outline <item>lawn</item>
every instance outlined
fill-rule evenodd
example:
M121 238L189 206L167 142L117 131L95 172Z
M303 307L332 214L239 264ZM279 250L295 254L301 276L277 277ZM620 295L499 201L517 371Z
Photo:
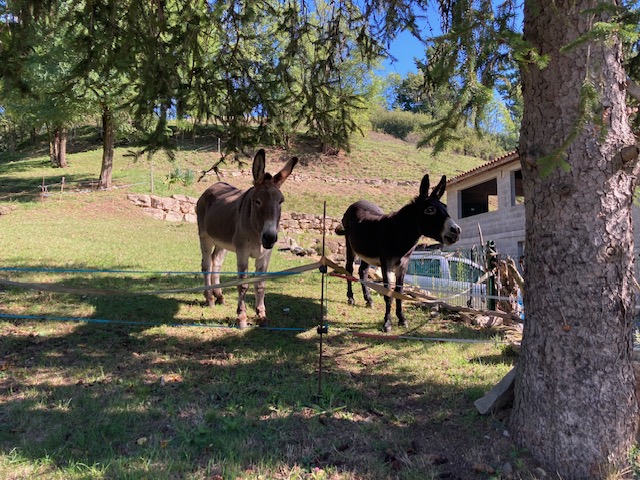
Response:
M382 323L384 299L376 295L374 309L367 309L359 297L356 306L347 306L344 280L313 270L300 275L278 277L267 285L266 305L271 328L234 329L236 289L226 290L226 304L213 309L205 307L201 292L185 291L201 286L199 247L194 224L162 222L147 216L125 198L130 191L149 193L150 162L135 162L118 151L115 176L119 188L104 193L72 182L94 180L99 170L99 152L73 153L67 171L52 170L44 157L26 157L0 163L0 278L33 285L29 288L0 285L0 478L91 479L319 479L540 478L543 474L527 456L510 442L507 411L481 417L472 404L510 371L516 359L500 331L467 325L458 317L416 304L406 306L410 329L393 328L408 339L378 335ZM285 183L286 209L317 211L314 203L325 199L337 215L350 197L317 179L330 172L336 179L376 174L375 164L389 179L418 181L422 174L454 174L453 167L412 163L404 150L391 162L389 152L397 151L379 138L353 150L354 166L347 156L325 171L334 159L303 162L297 172L311 181ZM173 166L155 160L156 193L197 195L206 185L172 185L162 181L175 165L202 171L212 159L186 150ZM394 193L372 188L351 192L371 199L395 197L388 205L401 205L417 193L402 185ZM316 261L275 251L269 270L275 272ZM54 184L65 175L66 189L52 188L46 197L39 196L39 184ZM230 253L222 267L232 279L236 260ZM55 293L37 285L44 283L55 289L71 288L85 292ZM329 332L320 336L316 327L327 323ZM268 156L267 167L284 163ZM225 181L243 183L245 177L228 177ZM475 339L478 343L462 343L458 339Z

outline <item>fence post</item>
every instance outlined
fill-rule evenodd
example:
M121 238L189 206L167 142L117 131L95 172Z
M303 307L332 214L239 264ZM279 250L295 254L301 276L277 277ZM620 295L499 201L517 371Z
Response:
M497 293L496 288L495 275L491 274L487 280L487 292L488 296L487 303L487 308L490 310L496 310L496 299ZM496 259L497 254L494 241L488 240L486 246L487 246L486 261L486 271L489 272L495 269L497 258Z
M154 192L154 163L152 160L150 167L150 185L151 193L153 196Z

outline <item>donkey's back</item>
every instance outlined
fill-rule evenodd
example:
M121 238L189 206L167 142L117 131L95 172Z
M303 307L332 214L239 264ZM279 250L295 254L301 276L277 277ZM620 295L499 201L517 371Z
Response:
M235 251L233 244L233 238L238 224L239 210L239 206L245 192L224 182L219 182L207 188L197 201L196 208L198 231L201 238L204 234L214 240L214 243L224 246L225 250Z
M369 265L380 266L380 256L394 256L389 247L396 232L388 228L388 217L378 205L366 200L359 200L348 207L342 219L342 229L336 233L345 235L347 244L354 252L358 256L365 260ZM403 251L395 253L395 257L401 257L407 252Z

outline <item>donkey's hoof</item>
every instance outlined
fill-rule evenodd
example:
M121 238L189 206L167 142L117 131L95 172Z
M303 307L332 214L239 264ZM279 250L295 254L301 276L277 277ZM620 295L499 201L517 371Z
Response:
M374 304L373 300L370 300L366 302L366 307L369 308L373 308Z
M382 331L385 333L389 333L393 330L392 329L391 325L386 325L386 324L382 327Z
M212 308L214 307L214 300L212 299L205 299L205 303L207 307Z
M238 328L242 329L247 328L248 323L247 322L247 317L246 312L242 311L238 314L237 321Z
M269 326L269 322L267 318L265 317L261 317L259 318L258 319L258 323L259 327L267 327Z
M225 304L224 299L224 297L217 297L215 301L215 305L223 305Z
M404 328L408 328L409 326L409 324L407 320L400 320L398 323L399 326Z
M355 300L352 298L348 298L348 302L347 303L352 306L355 305Z

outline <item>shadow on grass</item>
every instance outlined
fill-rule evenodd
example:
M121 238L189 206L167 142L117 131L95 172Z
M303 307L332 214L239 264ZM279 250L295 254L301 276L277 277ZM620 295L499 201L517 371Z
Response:
M177 274L137 271L129 265L114 266L111 270L99 270L87 265L74 264L73 269L51 267L43 269L38 265L22 267L18 270L5 272L15 281L23 283L25 288L11 287L6 291L14 293L5 299L19 301L21 295L28 295L22 299L34 304L49 304L47 317L56 320L66 318L80 322L108 324L128 324L135 328L146 329L164 325L171 326L202 324L218 324L217 326L236 326L237 286L223 288L226 305L216 306L212 309L205 307L202 275L196 272ZM318 325L322 313L318 300L302 297L293 297L269 288L286 290L287 276L270 280L265 297L270 328L291 328L303 330ZM255 315L254 294L254 285L250 284L245 298L248 316ZM76 310L86 311L89 305L93 313L87 317L74 318L62 312ZM237 279L236 274L224 274L219 278L222 283ZM55 281L41 280L51 275L65 278ZM181 307L191 309L186 313L180 316ZM201 320L195 322L193 317L198 314ZM43 285L43 291L39 291L38 285Z
M214 458L217 471L228 479L261 465L275 473L278 464L303 466L309 469L332 467L362 476L385 472L387 476L400 467L390 464L389 455L402 458L422 444L424 454L450 455L438 445L460 448L455 444L466 437L468 428L456 423L457 411L448 419L432 419L421 411L427 406L416 400L402 400L420 394L422 388L405 386L406 378L395 374L361 374L355 383L338 374L326 376L321 397L316 397L316 378L313 367L318 359L316 341L254 330L241 335L230 334L214 340L175 340L161 334L139 339L133 327L88 325L64 337L12 343L20 353L11 357L15 369L25 369L43 380L24 382L14 379L3 382L12 394L4 402L0 443L5 453L18 448L23 459L36 463L47 457L61 470L82 465L108 465L106 474L117 477L137 471L158 478L211 468L208 463ZM474 425L467 434L477 437L482 429ZM463 389L452 394L464 398ZM461 406L449 404L454 411Z
M38 201L42 198L43 190L42 186L45 185L44 192L45 195L54 195L60 192L60 187L61 178L65 176L65 192L69 189L86 188L90 188L90 183L97 180L97 176L65 174L65 171L61 169L54 169L55 174L45 176L36 180L28 178L22 179L17 179L11 176L0 176L0 199L9 199L13 201L24 203L29 202ZM2 173L3 167L0 163L0 173Z
M181 307L200 308L201 292L183 296L92 296L64 298L93 305L95 319L121 319L132 323L54 323L43 333L36 333L38 322L17 320L2 326L0 393L0 447L5 456L19 454L21 464L41 465L45 458L61 476L86 469L111 478L182 478L186 476L236 478L272 477L283 469L311 473L318 467L357 477L394 478L401 473L418 478L430 470L463 478L485 478L470 468L476 458L466 454L472 445L489 465L510 452L500 431L475 413L472 402L479 394L478 385L435 380L425 383L417 373L395 365L408 355L425 354L425 369L439 360L431 357L434 343L406 350L402 343L365 342L342 335L328 335L325 340L325 371L321 382L318 374L319 344L315 328L320 311L319 302L267 291L267 307L274 326L297 327L299 331L189 327L158 327L142 323L181 324ZM109 274L90 281L92 287L123 290L141 288L138 280ZM194 278L157 277L146 283L158 289L192 287ZM478 452L478 443L487 436L493 438L486 453ZM427 460L438 454L447 460L445 467L434 466ZM231 312L235 311L236 289L227 292ZM233 322L233 314L216 318ZM77 278L77 286L87 282Z

